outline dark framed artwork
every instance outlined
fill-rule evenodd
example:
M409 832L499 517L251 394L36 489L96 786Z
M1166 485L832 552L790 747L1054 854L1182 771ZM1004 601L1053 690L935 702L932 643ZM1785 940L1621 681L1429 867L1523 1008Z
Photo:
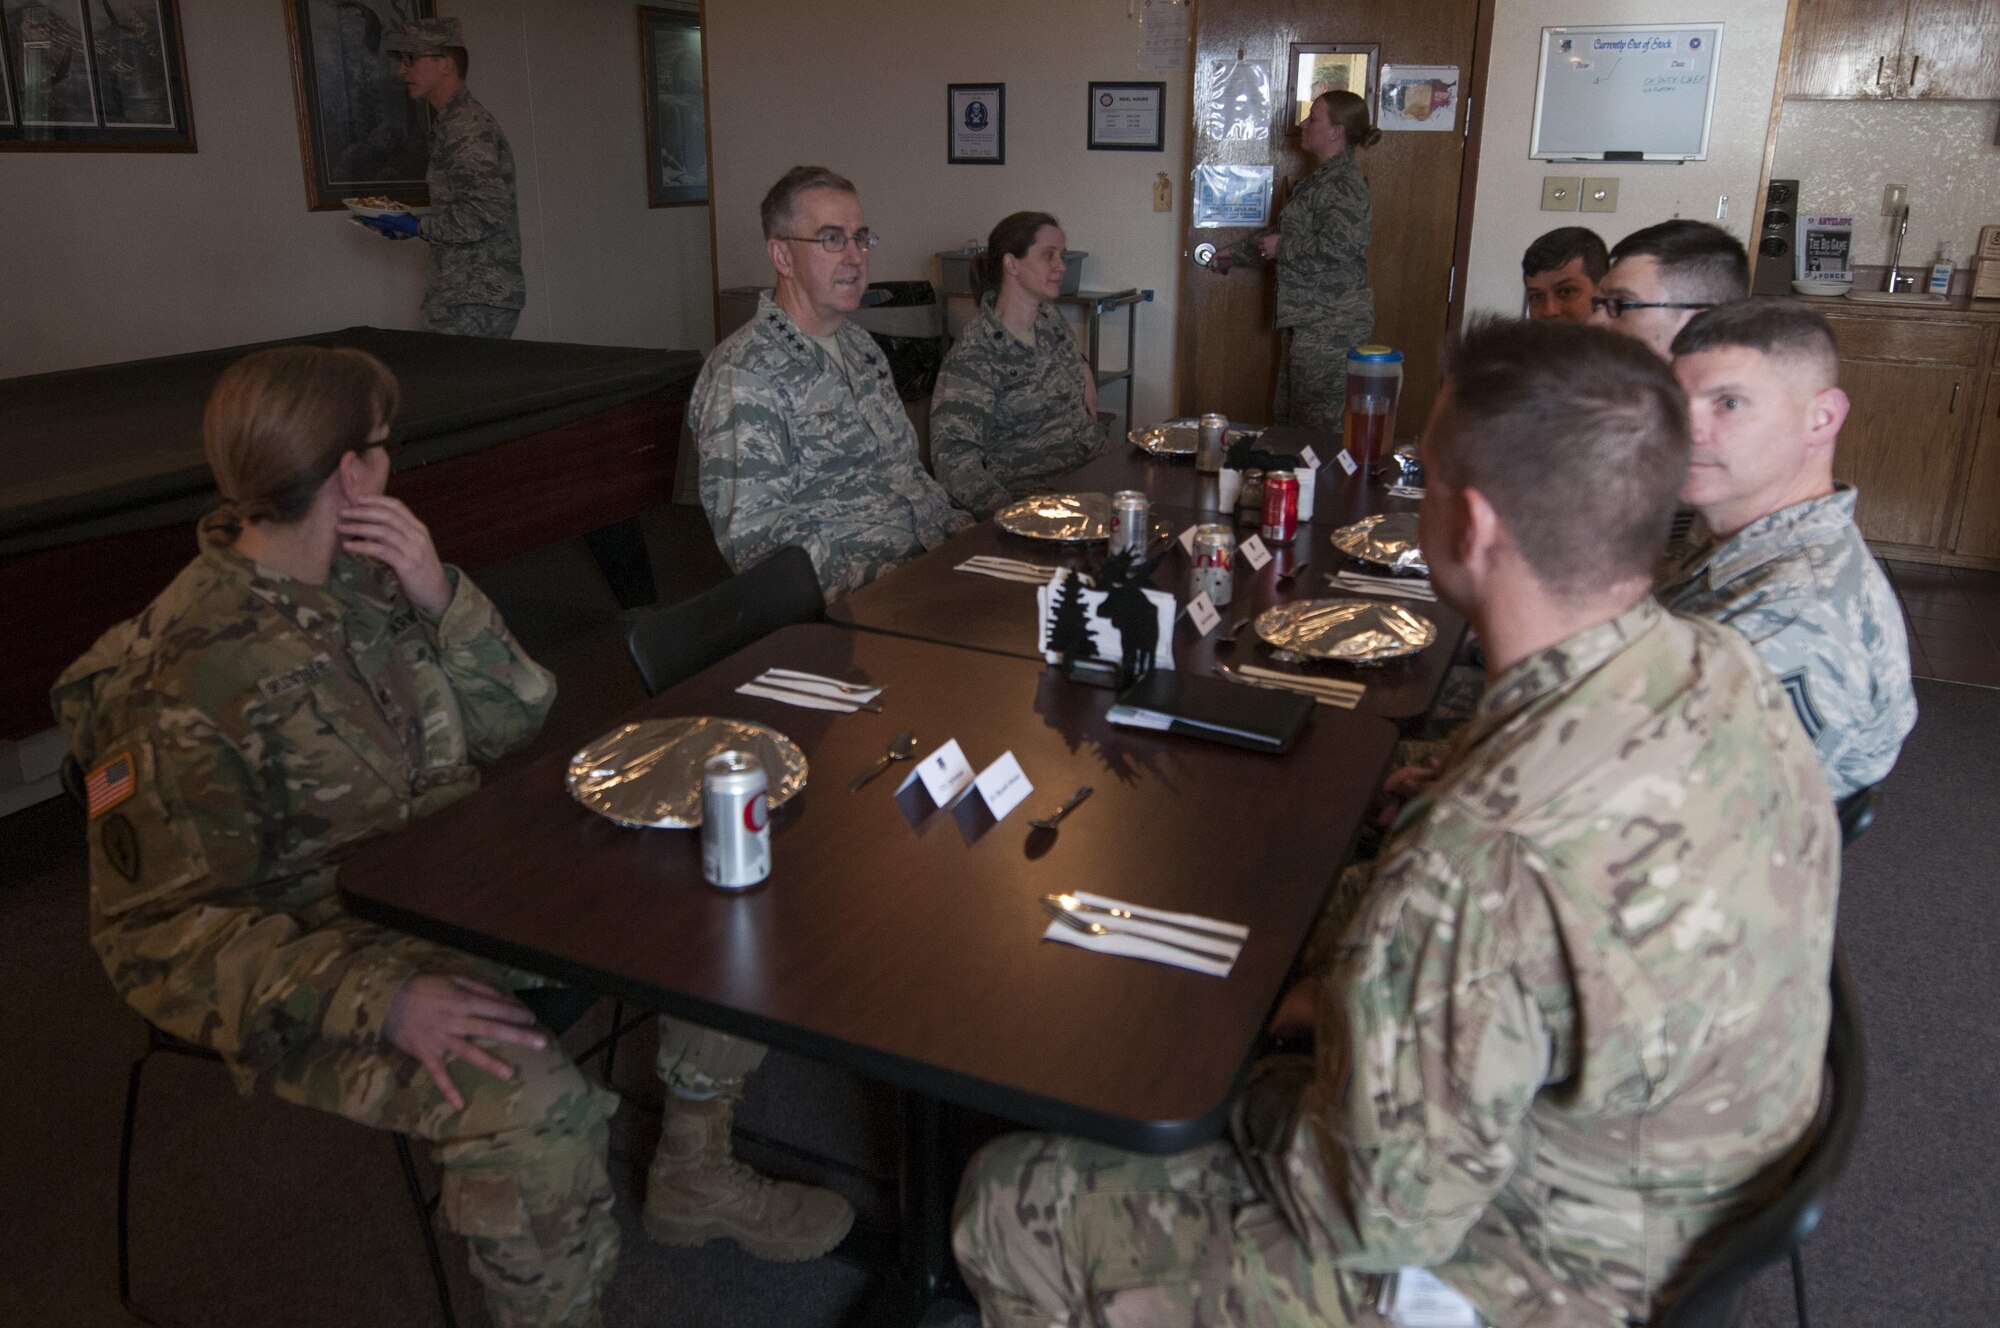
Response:
M1005 163L1005 84L949 84L947 98L948 124L948 164L980 164L1001 165Z
M337 210L348 196L385 196L410 206L427 206L427 172L431 111L427 103L411 99L399 75L397 57L383 49L383 42L407 21L434 16L433 0L286 0L303 169L309 210Z
M1089 86L1089 111L1087 145L1088 150L1160 152L1164 150L1165 82L1090 82Z
M196 151L177 0L0 0L0 150L87 151Z
M639 5L638 15L648 181L647 192L649 208L702 204L708 201L709 185L703 57L700 18L697 11Z

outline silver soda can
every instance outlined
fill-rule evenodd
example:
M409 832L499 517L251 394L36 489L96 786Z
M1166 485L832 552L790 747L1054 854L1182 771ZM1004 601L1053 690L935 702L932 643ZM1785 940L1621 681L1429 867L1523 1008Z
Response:
M709 758L702 767L702 852L704 880L721 888L738 889L757 884L768 877L771 863L767 774L756 754L743 751L725 751Z
M1109 554L1115 555L1125 551L1143 559L1150 542L1149 501L1142 491L1124 490L1113 493L1111 510Z
M1212 604L1219 608L1229 604L1232 597L1236 542L1233 530L1225 524L1205 524L1197 527L1193 541L1192 568L1189 586L1189 599L1206 592Z
M1228 419L1219 413L1206 413L1199 418L1195 464L1198 471L1206 473L1217 473L1223 468L1226 458L1226 439Z

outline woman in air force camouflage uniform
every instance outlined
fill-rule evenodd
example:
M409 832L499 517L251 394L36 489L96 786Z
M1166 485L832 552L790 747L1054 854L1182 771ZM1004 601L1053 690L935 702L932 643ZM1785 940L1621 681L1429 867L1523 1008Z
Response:
M1259 266L1274 262L1277 269L1277 327L1281 342L1278 380L1273 409L1273 422L1341 430L1348 350L1366 341L1375 322L1366 255L1370 237L1371 198L1355 159L1356 150L1373 146L1382 136L1370 121L1366 100L1348 91L1331 91L1317 97L1300 129L1300 147L1320 164L1293 188L1276 229L1253 235L1211 260L1210 267L1225 276L1235 263Z
M505 989L532 981L481 960L347 916L334 891L335 864L351 848L455 802L477 787L476 767L528 742L542 727L555 683L513 640L491 602L461 573L440 563L424 525L385 491L398 386L386 366L359 351L297 346L256 352L225 371L204 414L204 446L224 504L201 523L198 556L141 615L112 629L58 681L53 698L73 754L87 771L92 941L116 988L155 1026L221 1053L241 1086L433 1141L444 1169L442 1212L467 1242L496 1325L588 1325L616 1260L617 1238L604 1162L613 1095L588 1083Z
M1064 276L1066 236L1054 218L1044 212L1017 212L1000 221L974 263L975 288L982 291L980 310L963 331L943 363L932 400L930 423L933 470L956 504L984 518L1011 501L1045 487L1049 481L1091 459L1103 445L1103 433L1096 419L1096 388L1065 321L1053 306Z

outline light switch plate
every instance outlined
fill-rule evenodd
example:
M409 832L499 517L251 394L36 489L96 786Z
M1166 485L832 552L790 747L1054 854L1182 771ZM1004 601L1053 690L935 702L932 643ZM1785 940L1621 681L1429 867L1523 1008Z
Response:
M1584 212L1616 212L1619 182L1616 177L1603 178L1585 178L1582 182L1580 201L1580 210Z
M1579 177L1544 177L1540 208L1544 211L1574 211L1578 209L1578 199L1580 188Z

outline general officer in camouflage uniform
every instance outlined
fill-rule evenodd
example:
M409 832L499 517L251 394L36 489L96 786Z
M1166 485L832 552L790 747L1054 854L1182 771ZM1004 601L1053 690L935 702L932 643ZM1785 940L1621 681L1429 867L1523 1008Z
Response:
M1831 793L1839 800L1886 777L1917 717L1906 634L1898 600L1853 521L1856 490L1831 478L1835 446L1850 403L1838 384L1838 357L1830 329L1822 315L1792 300L1759 300L1727 304L1697 315L1674 339L1674 369L1690 401L1694 448L1683 499L1699 511L1709 538L1665 570L1657 593L1668 609L1727 624L1748 639L1785 691L1819 755Z
M1355 160L1355 150L1374 146L1381 134L1370 122L1366 101L1349 91L1332 91L1317 97L1300 129L1300 148L1320 160L1317 168L1292 190L1276 230L1252 237L1211 261L1211 267L1225 275L1236 262L1257 266L1274 261L1277 269L1277 325L1282 343L1273 422L1342 431L1348 351L1366 341L1374 325L1374 304L1366 265L1371 223L1371 195Z
M619 1239L604 1162L614 1095L587 1082L505 989L534 981L473 957L352 919L334 894L335 863L355 846L446 807L476 788L480 763L522 746L538 732L555 693L552 677L524 654L472 580L440 564L421 523L383 491L391 465L384 447L398 392L388 369L358 351L296 346L255 353L224 373L204 418L204 441L226 506L201 524L199 555L139 617L114 627L57 681L54 708L87 779L92 942L116 988L152 1025L221 1053L241 1087L433 1141L444 1172L441 1212L467 1243L496 1325L588 1325L615 1264Z
M955 1249L991 1325L1221 1323L1264 1326L1376 1323L1380 1279L1410 1265L1428 1266L1493 1325L1651 1322L1712 1240L1780 1187L1815 1119L1827 1028L1839 835L1824 782L1779 690L1734 632L1665 613L1651 598L1649 570L1689 452L1685 408L1665 366L1645 351L1573 323L1475 325L1458 350L1427 435L1423 543L1439 595L1469 615L1485 642L1492 683L1452 765L1405 813L1329 972L1310 974L1279 1015L1303 1007L1318 1053L1265 1061L1236 1112L1232 1139L1171 1157L1139 1157L1075 1140L1016 1135L976 1157L961 1193Z
M422 312L427 329L451 334L505 338L513 335L525 298L513 157L505 136L491 114L471 96L464 83L469 61L458 18L436 18L411 21L384 43L384 50L400 53L402 77L412 100L427 100L434 112L427 179L432 211L424 219L398 213L365 222L391 238L418 237L430 243L430 272Z
M1066 323L1050 301L1060 293L1066 267L1066 237L1055 218L1045 213L1020 211L995 226L985 252L975 257L975 286L982 288L981 306L945 359L933 394L930 417L933 470L956 504L984 519L1012 500L1046 488L1052 480L1091 460L1104 445L1104 433L1096 419L1096 389Z
M775 293L760 296L756 315L712 352L695 384L688 415L699 448L701 499L721 551L732 568L741 571L788 544L806 548L829 598L855 588L970 526L972 519L921 466L913 427L897 396L886 358L867 333L847 320L866 290L868 251L874 243L852 183L822 167L795 167L767 192L760 212L768 251L777 273Z

